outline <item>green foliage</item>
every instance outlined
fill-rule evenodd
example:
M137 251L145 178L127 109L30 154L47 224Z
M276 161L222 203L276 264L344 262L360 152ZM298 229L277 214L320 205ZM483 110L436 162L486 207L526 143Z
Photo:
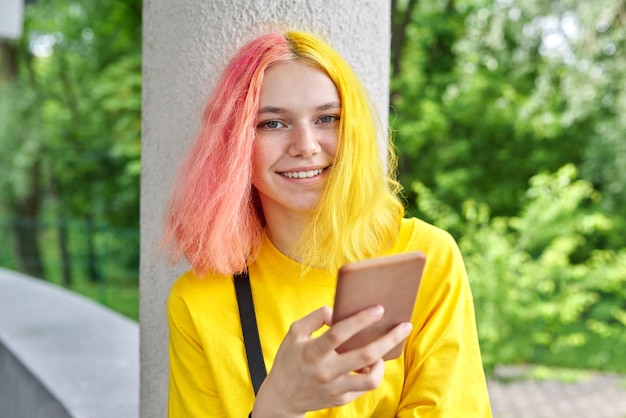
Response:
M0 147L3 151L0 155L0 209L3 202L8 203L25 196L33 186L30 174L33 168L38 162L43 140L43 132L37 128L42 125L38 114L33 114L32 109L36 106L37 100L34 92L22 88L19 82L10 85L0 86ZM28 124L23 122L29 120Z
M569 162L579 167L583 176L602 192L603 208L622 219L626 200L625 178L626 144L621 134L625 129L623 115L626 111L624 68L626 57L625 5L621 0L606 0L591 2L518 0L415 1L397 2L398 14L407 9L405 3L413 4L410 21L402 33L394 32L394 38L407 37L399 60L401 68L393 73L391 101L391 123L400 152L401 181L406 187L411 202L414 195L410 185L417 178L458 211L468 195L487 203L495 215L516 215L524 199L523 192L529 179L539 172L553 172ZM613 245L624 245L624 239L613 238ZM420 216L419 209L411 205L408 210Z
M82 219L91 224L128 227L139 230L139 192L141 113L141 1L114 2L55 0L25 5L24 37L4 44L1 64L4 69L0 82L0 145L4 151L0 156L0 217L12 219L12 225L29 224L35 236L27 236L21 228L11 228L17 263L8 262L23 269L27 258L41 258L35 247L38 242L51 245L37 226L51 221L63 229L67 219ZM71 250L59 231L56 245L66 252ZM30 273L47 271L53 278L56 273L47 265ZM79 258L71 254L63 258L65 264ZM95 248L97 237L94 233L87 245ZM63 265L64 271L73 271L72 266Z
M526 193L526 202L519 215L511 217L491 217L488 206L466 199L461 215L442 203L419 181L414 184L419 209L440 226L457 231L461 235L460 246L465 258L476 305L479 334L485 363L488 371L499 364L525 362L570 367L582 367L626 371L623 355L626 342L626 250L615 251L589 248L586 243L611 231L613 227L612 220L598 209L599 196L590 183L577 178L577 172L573 165L566 165L554 174L542 174L534 176Z
M65 0L29 4L25 9L25 36L10 46L16 51L17 73L0 85L2 93L0 102L3 128L0 132L0 144L12 153L4 153L0 177L5 184L3 199L5 205L33 186L24 180L33 165L40 164L42 168L43 194L69 214L79 216L90 213L113 223L138 224L138 189L140 150L141 61L140 2L76 2Z
M88 297L134 320L138 320L139 300L138 273L139 249L139 236L137 228L125 228L104 226L92 227L79 220L68 221L68 229L69 247L72 257L73 280L67 287L71 290ZM57 236L59 229L56 224L45 224L40 226L44 260L48 271L48 281L64 286L60 271L61 264L58 246L54 245L58 240ZM89 239L93 241L97 254L95 262L95 267L99 274L98 280L94 280L89 276L87 245ZM3 260L0 255L0 266Z
M476 300L480 334L487 367L510 362L536 362L565 367L588 367L624 371L626 350L625 311L626 209L626 142L623 137L626 108L626 18L626 4L621 0L582 2L570 0L460 0L456 1L398 0L393 2L392 70L390 123L400 155L400 179L407 193L409 213L433 221L458 237L465 256Z

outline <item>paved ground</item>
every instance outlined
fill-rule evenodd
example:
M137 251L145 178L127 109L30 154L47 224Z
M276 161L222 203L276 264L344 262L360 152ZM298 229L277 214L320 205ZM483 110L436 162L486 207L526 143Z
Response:
M589 372L565 373L553 373L549 371L524 367L504 367L497 370L498 379L490 379L488 384L494 418L626 418L626 376L622 376ZM543 376L540 380L524 378L530 374Z

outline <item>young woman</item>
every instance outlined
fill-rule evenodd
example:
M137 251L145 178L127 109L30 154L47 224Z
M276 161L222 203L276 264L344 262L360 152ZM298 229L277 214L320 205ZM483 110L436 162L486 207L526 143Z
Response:
M165 242L172 246L174 261L184 256L193 268L174 283L168 302L170 366L169 417L178 417L360 417L490 417L490 409L477 338L472 298L461 255L451 235L418 219L405 219L394 174L394 153L390 146L386 162L380 154L377 125L364 89L348 65L332 48L312 35L300 32L270 33L247 43L229 63L205 110L202 128L180 171L167 213ZM401 324L368 346L340 354L334 348L384 315L383 308L374 306L333 325L331 317L337 269L347 262L417 250L424 252L428 258L411 323ZM236 274L248 271L263 356L268 373L255 397L248 367L234 284ZM380 357L406 338L402 356L385 362Z

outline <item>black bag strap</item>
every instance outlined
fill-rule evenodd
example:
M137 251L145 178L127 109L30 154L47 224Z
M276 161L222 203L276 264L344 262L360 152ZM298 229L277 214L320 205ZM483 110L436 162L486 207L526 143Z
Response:
M242 273L234 275L234 280L241 323L249 370L255 395L257 394L259 389L267 374L260 342L251 289L248 271L246 270Z

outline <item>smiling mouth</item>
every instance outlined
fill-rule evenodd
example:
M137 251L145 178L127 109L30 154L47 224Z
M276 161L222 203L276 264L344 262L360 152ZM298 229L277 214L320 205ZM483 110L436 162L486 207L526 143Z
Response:
M326 170L324 169L315 169L317 170L300 171L284 172L280 172L279 174L284 177L286 177L292 179L297 179L312 178L317 176L321 174Z

